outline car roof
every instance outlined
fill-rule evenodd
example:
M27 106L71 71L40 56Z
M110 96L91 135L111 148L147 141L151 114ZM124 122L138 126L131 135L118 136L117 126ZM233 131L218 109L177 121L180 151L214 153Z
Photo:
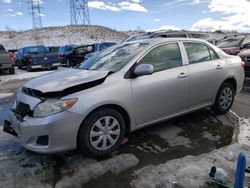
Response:
M162 43L171 42L186 42L184 41L189 42L202 42L207 44L208 42L204 40L200 39L192 38L153 38L149 39L145 39L139 40L128 42L125 43L147 43L151 45L154 45Z

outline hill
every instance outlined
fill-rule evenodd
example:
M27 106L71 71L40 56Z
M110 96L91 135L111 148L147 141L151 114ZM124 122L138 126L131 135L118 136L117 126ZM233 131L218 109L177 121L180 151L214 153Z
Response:
M127 38L130 34L126 32L120 32L106 27L93 25L94 26L69 26L49 27L43 28L36 30L30 30L19 32L12 31L0 32L0 44L4 45L6 49L17 49L25 46L34 45L57 46L69 44L81 45L104 41L115 42L119 42Z

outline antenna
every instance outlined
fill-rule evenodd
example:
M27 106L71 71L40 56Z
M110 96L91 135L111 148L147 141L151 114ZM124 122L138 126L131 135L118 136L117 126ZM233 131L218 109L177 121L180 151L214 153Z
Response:
M29 3L29 9L31 9L31 13L30 13L32 16L32 21L34 30L35 29L43 27L42 20L41 6L42 0L29 0L28 5Z
M89 11L88 4L88 0L70 0L70 11L71 25L90 25Z

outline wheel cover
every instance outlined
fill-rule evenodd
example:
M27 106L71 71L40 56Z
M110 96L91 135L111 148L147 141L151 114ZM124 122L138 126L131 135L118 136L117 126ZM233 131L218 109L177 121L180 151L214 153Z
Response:
M233 92L231 88L229 87L225 87L227 88L224 88L220 96L220 105L222 109L226 110L231 106L233 99Z
M98 150L106 150L110 148L115 145L120 135L121 130L120 129L120 125L118 121L118 120L113 117L109 116L104 116L95 122L95 124L93 125L89 134L90 142L91 146Z

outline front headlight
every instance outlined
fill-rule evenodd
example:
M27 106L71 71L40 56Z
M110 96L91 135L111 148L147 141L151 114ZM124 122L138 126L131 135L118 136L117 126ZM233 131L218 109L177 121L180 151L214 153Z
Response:
M66 100L47 100L43 102L36 106L33 113L33 117L44 117L61 112L66 110L70 108L74 105L77 100L78 99L68 99Z

